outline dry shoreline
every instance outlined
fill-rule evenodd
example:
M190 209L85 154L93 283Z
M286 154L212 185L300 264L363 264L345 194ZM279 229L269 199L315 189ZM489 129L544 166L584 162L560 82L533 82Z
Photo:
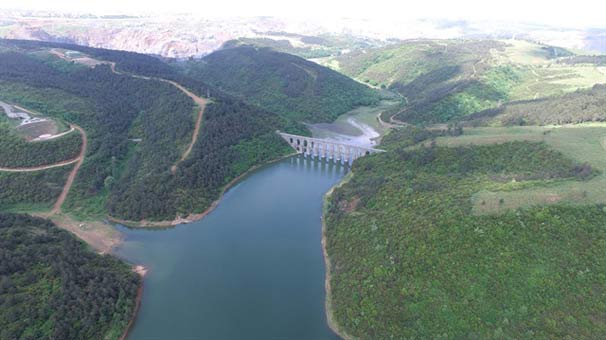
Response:
M323 209L322 218L322 238L321 242L325 267L325 310L327 322L330 329L341 338L345 340L354 340L355 338L347 333L339 327L334 317L334 308L332 303L331 284L331 263L327 251L326 227L325 216L325 209ZM347 183L351 178L351 171L341 182L334 186L324 195L323 200L324 206L335 189Z
M224 187L219 196L205 211L199 214L190 214L186 219L179 217L174 220L170 221L146 222L148 221L129 221L117 219L109 217L110 221L131 227L140 228L160 228L173 227L178 224L195 222L203 218L215 209L222 200L225 193L246 176L262 167L272 164L297 154L298 153L291 153L251 168L231 181ZM327 324L331 330L341 338L345 340L354 340L356 339L340 329L334 318L334 309L332 305L331 288L330 282L331 278L331 264L327 253L326 244L326 225L323 211L322 220L322 237L321 242L325 267L325 311L327 319ZM136 301L136 306L132 317L120 340L126 339L136 319L142 298L143 286L143 281L138 289ZM351 178L349 174L339 183L333 187L324 195L323 202L327 201L334 189L348 182ZM136 266L134 270L143 278L147 271L143 266ZM143 268L142 273L138 269L139 267Z
M121 340L125 340L133 326L139 311L143 293L143 280L148 271L144 266L138 265L133 267L133 271L138 274L141 278L141 283L137 289L137 293L135 301L135 306L133 310L133 314L129 322L122 335L119 339Z
M107 218L109 221L133 228L165 228L174 227L180 224L186 224L199 221L211 212L219 205L225 194L245 177L258 169L298 154L293 152L289 154L279 157L264 163L252 167L229 182L222 190L218 198L212 202L210 206L202 212L197 214L189 213L191 214L185 217L178 216L174 220L154 221L141 220L139 221L125 220L113 217L108 215Z

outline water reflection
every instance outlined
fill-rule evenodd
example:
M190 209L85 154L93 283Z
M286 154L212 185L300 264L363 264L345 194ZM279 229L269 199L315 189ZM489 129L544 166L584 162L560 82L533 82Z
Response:
M327 175L333 178L341 177L349 171L349 164L344 164L339 161L317 157L305 156L301 155L297 155L290 158L290 164L297 167L298 169L303 170L308 172L311 171L320 173L322 175Z

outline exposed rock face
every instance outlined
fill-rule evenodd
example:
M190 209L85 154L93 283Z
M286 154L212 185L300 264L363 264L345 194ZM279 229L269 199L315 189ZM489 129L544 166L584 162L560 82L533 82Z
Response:
M320 35L328 34L350 37L366 38L384 41L394 39L501 38L518 37L557 46L606 52L606 30L576 29L564 29L538 25L504 23L500 24L481 22L450 22L443 20L400 20L388 23L344 18L327 21L322 19L283 19L271 17L236 18L202 18L191 15L156 17L147 17L74 15L51 13L29 13L0 10L0 37L18 39L28 39L59 42L67 42L96 47L124 50L175 58L201 57L221 47L224 42L239 38L267 38L293 41L293 36L306 35L310 38Z
M282 31L285 27L285 23L278 19L256 18L240 18L224 20L214 19L198 19L189 17L105 19L101 18L30 17L13 14L5 17L5 22L0 22L0 37L15 39L25 39L58 42L66 42L95 47L124 50L175 58L199 57L208 54L222 46L224 42L240 37L254 37L259 36L259 31Z

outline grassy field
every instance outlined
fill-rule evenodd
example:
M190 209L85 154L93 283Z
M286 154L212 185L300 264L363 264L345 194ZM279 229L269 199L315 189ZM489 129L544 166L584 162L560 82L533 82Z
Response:
M599 203L606 203L606 124L595 123L558 127L551 126L541 127L474 128L465 130L464 135L457 137L441 137L437 139L437 144L442 146L481 145L500 143L517 140L536 141L543 141L556 150L560 151L567 157L581 164L586 163L599 173L587 181L565 180L495 184L493 188L475 193L472 197L473 209L474 214L486 214L501 213L510 209L560 203L574 205L581 205Z
M442 123L458 119L477 112L497 107L506 102L535 99L561 95L581 89L589 88L596 84L606 82L606 72L595 64L567 64L563 58L572 57L572 52L559 48L518 40L425 40L421 41L409 41L384 47L354 52L321 60L321 63L369 85L388 88L399 93L406 98L407 104L402 109L386 113L385 122L392 116L401 121L415 124Z
M543 46L525 41L515 40L502 41L508 45L504 51L493 50L491 64L500 65L514 65L520 75L520 82L512 88L510 96L511 100L533 99L566 93L582 88L588 88L597 83L606 83L606 76L597 66L588 64L570 65L558 63L556 59L552 59Z

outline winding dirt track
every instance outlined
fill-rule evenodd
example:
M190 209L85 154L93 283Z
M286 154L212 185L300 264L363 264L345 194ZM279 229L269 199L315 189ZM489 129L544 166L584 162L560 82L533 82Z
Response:
M180 159L171 167L171 171L173 174L176 172L178 164L187 158L191 152L198 138L203 118L203 115L208 101L209 100L198 96L188 90L180 84L174 81L161 78L157 78L137 75L117 71L115 62L110 62L110 68L113 73L120 75L128 75L137 78L148 80L156 80L169 83L181 91L195 102L199 107L198 115L197 116L191 142L183 153Z
M78 130L82 137L82 145L80 153L77 159L76 164L70 173L61 193L54 206L50 214L50 215L54 215L61 212L61 208L72 186L78 172L84 160L87 148L87 136L84 130L80 127L72 124L72 127Z
M181 157L171 168L171 172L174 174L176 171L178 164L187 158L191 152L198 138L203 118L203 116L208 100L197 96L185 88L181 85L173 81L161 79L171 84L180 90L185 94L191 98L199 107L199 109L191 141L187 148L184 152Z
M69 165L75 163L76 164L70 173L61 193L49 215L51 216L61 212L61 208L71 188L85 157L88 142L86 132L80 127L71 123L71 127L79 131L82 137L82 145L79 156L76 158L48 165L33 167L11 168L0 167L0 171L9 172L31 172L45 170ZM146 79L153 79L170 83L189 97L199 106L199 109L191 141L179 160L170 168L174 175L176 171L177 165L188 157L197 141L201 126L204 111L208 100L200 97L194 94L179 84L173 81L160 78L153 78L134 75L130 76ZM115 70L115 64L111 62L111 71L117 74L124 74Z
M71 164L72 164L78 161L80 157L76 158L49 165L39 166L35 167L17 168L8 168L0 167L0 171L9 172L32 172L44 170L59 167L65 166Z
M69 191L82 164L87 150L87 136L84 130L80 127L74 124L70 124L72 128L78 130L82 137L82 144L80 152L77 158L53 164L35 167L23 168L6 168L0 167L0 171L11 172L31 172L60 167L75 163L76 164L70 173L60 195L54 205L49 215L51 216L61 212L61 207L65 200Z

